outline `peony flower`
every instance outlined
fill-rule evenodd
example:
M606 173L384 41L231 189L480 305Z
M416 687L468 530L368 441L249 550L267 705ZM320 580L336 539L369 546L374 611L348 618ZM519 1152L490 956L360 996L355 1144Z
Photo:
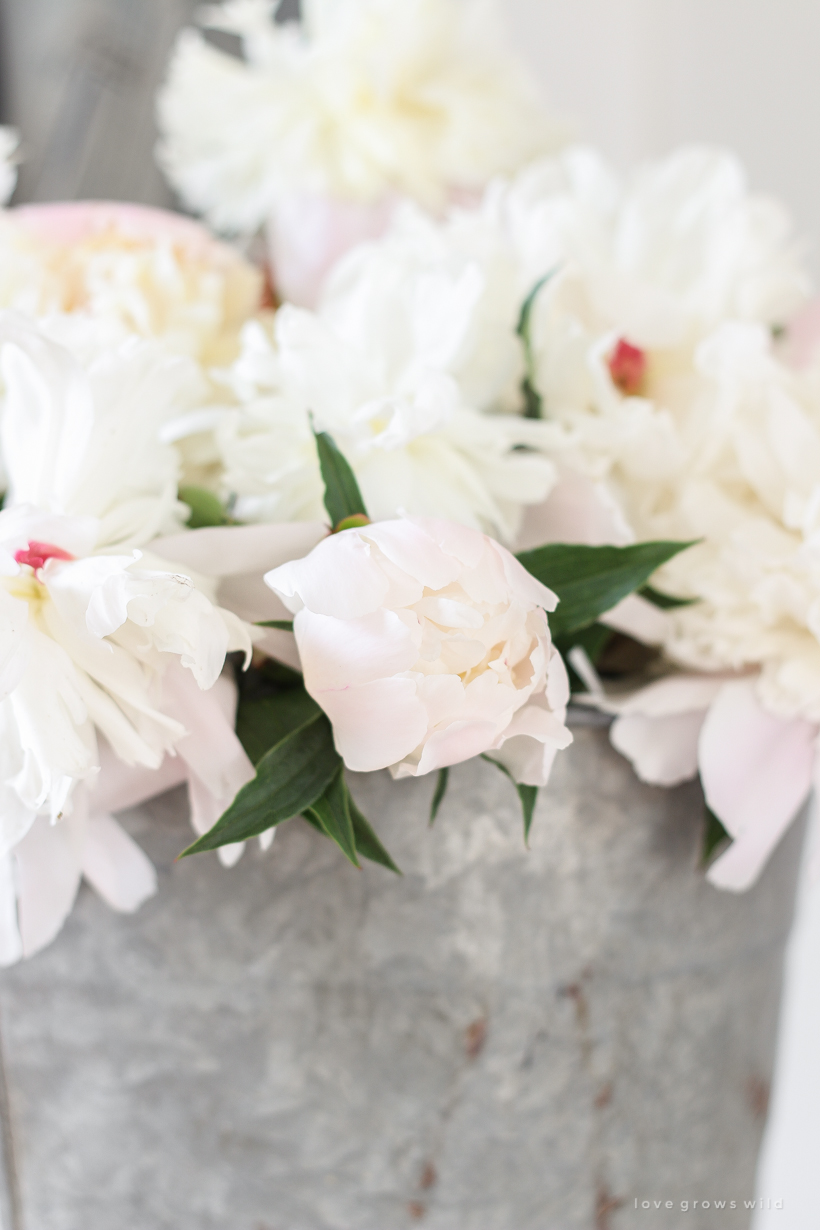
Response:
M79 312L119 322L127 332L146 337L160 337L170 349L209 362L227 362L235 356L240 326L261 306L262 276L229 246L215 241L201 225L164 210L112 202L74 202L20 207L0 215L0 304L36 316L67 312Z
M612 728L612 744L631 759L642 779L666 786L700 773L707 801L734 841L708 872L717 886L742 891L755 881L776 843L805 800L817 771L817 738L820 727L820 553L816 511L820 494L820 379L812 367L796 372L777 359L769 332L757 325L731 322L701 343L693 362L699 378L698 393L679 420L680 460L675 472L620 485L621 502L639 535L703 540L664 567L657 579L667 591L696 600L691 605L666 613L662 644L669 660L702 675L673 675L621 700L600 696L594 702L619 715Z
M530 451L515 448L538 439L540 426L509 416L493 418L478 414L462 402L456 381L446 370L449 355L458 349L463 325L454 303L446 303L433 319L427 319L419 304L419 329L409 341L401 328L369 339L365 328L354 341L341 336L320 317L288 305L276 313L272 340L259 323L249 324L243 335L243 354L227 375L241 407L189 417L170 429L178 438L210 428L215 431L216 453L223 470L218 484L238 520L255 522L323 519L323 488L310 421L331 433L351 464L374 517L391 517L401 513L442 516L510 538L515 533L524 504L541 502L554 480L552 463Z
M0 367L5 393L2 415L2 454L10 482L0 522L0 840L7 896L0 903L0 956L12 961L52 940L70 907L81 870L117 908L132 909L153 889L153 872L107 811L140 797L126 771L124 794L115 767L157 774L158 790L187 776L198 817L208 828L254 771L225 716L226 702L213 693L229 650L251 651L247 629L232 613L218 608L194 581L145 549L159 529L179 526L174 450L156 439L162 417L195 401L201 388L196 365L138 338L106 350L104 326L81 318L56 320L39 328L16 317L4 321ZM186 766L179 775L167 772L168 759L178 753Z
M340 336L362 349L375 346L383 353L412 360L412 349L425 336L439 366L455 379L466 403L484 412L500 404L515 406L524 369L521 345L515 331L522 301L529 291L516 261L514 249L501 229L489 223L484 210L456 209L441 222L406 203L396 216L388 233L380 240L358 246L333 268L322 288L318 313Z
M162 164L188 204L205 213L217 228L254 231L278 200L301 191L370 202L391 189L436 206L444 203L451 187L479 189L496 173L513 170L554 143L555 135L544 116L537 90L527 69L510 55L490 5L463 0L305 0L302 27L273 25L271 0L237 0L205 11L206 23L241 36L245 62L224 55L188 29L180 37L159 107Z
M437 210L459 194L479 192L493 175L514 170L557 144L557 133L547 119L532 74L510 53L491 0L304 0L302 26L272 24L273 0L237 0L205 10L203 22L241 37L244 60L227 56L190 29L181 34L159 102L160 162L183 200L220 230L250 233L267 221L277 284L287 299L312 307L323 273L353 242L381 234L400 198L409 197Z
M698 345L725 320L741 320L779 328L787 324L809 294L809 282L793 243L789 218L779 204L749 193L742 168L734 157L719 150L690 147L641 169L622 184L595 152L580 147L526 169L508 185L493 189L483 207L487 222L513 246L522 281L530 288L545 278L528 322L531 378L553 431L549 452L565 473L582 474L595 482L608 477L625 486L675 473L681 462L680 420L698 395L699 377L694 360Z
M419 776L488 752L519 782L537 787L546 784L556 752L570 744L572 738L564 723L569 688L562 660L551 643L546 611L555 609L557 597L535 579L499 544L479 533L441 520L405 519L346 530L324 539L305 559L284 564L266 575L265 581L295 615L294 628L307 690L330 717L337 749L350 769L367 772L389 767L394 777Z

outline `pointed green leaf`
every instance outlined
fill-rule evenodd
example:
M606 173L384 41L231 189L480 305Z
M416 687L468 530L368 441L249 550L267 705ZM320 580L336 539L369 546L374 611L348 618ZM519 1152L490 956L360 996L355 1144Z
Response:
M524 403L523 413L523 417L529 419L539 419L543 418L543 399L531 382L529 377L525 377L521 383L521 391Z
M303 809L303 813L317 821L326 835L332 839L355 866L359 867L354 832L349 803L349 796L343 774L343 768L340 763L338 768L322 795L308 808Z
M323 794L342 765L334 746L331 726L326 717L319 713L274 746L259 760L256 777L239 791L234 801L210 831L185 850L181 857L252 838L312 807Z
M268 621L256 621L254 626L270 628L292 632L293 630L293 620L270 620Z
M654 605L663 610L675 609L692 605L697 603L698 599L694 598L686 599L677 597L661 592L649 585L644 585L638 592L641 596Z
M704 870L730 844L732 839L720 820L706 804L704 810L704 826L700 859L700 865Z
M320 708L302 686L252 700L240 700L237 713L236 732L253 764L258 765L264 755L293 732L320 716Z
M524 829L525 843L529 845L529 836L538 795L538 787L516 783L517 789L521 803L524 823Z
M538 280L523 302L516 328L516 332L523 342L526 350L529 352L531 344L530 337L530 324L533 308L542 288L550 281L557 270L553 269Z
M523 344L525 363L525 376L521 383L521 389L524 400L523 417L530 419L539 419L543 417L543 405L542 398L536 387L535 380L535 371L530 330L531 315L536 301L541 290L554 274L554 269L540 279L529 293L522 306L516 330Z
M178 494L180 500L190 508L190 515L186 524L190 528L194 529L227 525L232 523L222 503L216 495L204 488L189 485L180 487Z
M325 485L324 503L334 529L347 519L353 517L367 517L367 511L355 477L349 464L329 434L325 432L318 432L314 431L322 478Z
M429 821L431 827L434 823L436 818L441 804L447 791L449 774L449 768L444 768L439 771L436 786L431 805Z
M295 688L303 688L303 676L299 672L272 658L267 658L258 669L258 675L267 683L273 684L278 688L286 689Z
M525 843L528 845L530 831L539 788L535 786L526 785L516 782L509 771L503 764L487 754L482 754L481 758L493 764L505 774L514 785L518 794L522 809Z
M550 628L556 637L587 627L631 593L643 586L656 569L693 543L689 542L646 542L624 547L551 544L519 554L518 559L531 574L554 591L560 599L558 609L549 616Z
M403 874L380 841L372 827L355 802L346 785L348 796L348 807L353 827L356 848L359 854L369 860L381 865L399 875Z

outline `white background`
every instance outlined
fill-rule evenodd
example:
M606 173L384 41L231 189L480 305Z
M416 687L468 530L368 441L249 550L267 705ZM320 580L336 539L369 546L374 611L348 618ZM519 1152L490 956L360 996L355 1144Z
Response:
M678 143L696 141L730 145L743 157L753 188L780 195L790 206L814 273L820 275L820 0L504 0L504 7L521 50L539 72L554 107L580 137L596 143L620 169L663 153ZM758 1195L768 1201L783 1200L784 1210L758 1213L753 1230L817 1230L820 1225L820 881L805 873L788 965L772 1111L758 1179Z

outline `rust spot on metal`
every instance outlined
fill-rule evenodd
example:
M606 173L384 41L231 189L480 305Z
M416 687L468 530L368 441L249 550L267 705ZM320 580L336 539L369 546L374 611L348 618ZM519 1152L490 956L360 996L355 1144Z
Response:
M470 1060L475 1060L484 1048L487 1032L487 1020L482 1017L471 1023L465 1031L465 1049L467 1056Z
M755 1118L765 1118L768 1111L770 1094L770 1083L759 1077L755 1076L750 1078L747 1084L747 1096L749 1105Z
M426 1210L425 1205L417 1201L413 1201L408 1204L407 1209L410 1216L415 1220L420 1220L425 1216Z
M588 1006L585 994L583 988L580 983L574 983L561 988L559 994L572 1000L575 1006L576 1016L578 1026L582 1029L586 1029L589 1015Z
M610 1215L624 1204L624 1198L612 1197L605 1187L598 1191L595 1216L595 1224L596 1230L611 1230Z
M419 1181L419 1188L422 1190L428 1190L436 1184L438 1178L436 1169L432 1161L427 1161L423 1169Z
M594 1101L594 1105L596 1109L603 1109L611 1103L613 1092L613 1086L612 1082L607 1082L599 1091Z

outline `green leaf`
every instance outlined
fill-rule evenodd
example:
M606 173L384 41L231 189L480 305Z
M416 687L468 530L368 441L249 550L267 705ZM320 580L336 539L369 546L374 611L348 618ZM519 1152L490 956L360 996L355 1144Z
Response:
M552 269L537 281L523 302L516 328L516 333L520 337L529 356L531 346L530 331L531 316L536 301L540 292L555 274L556 270Z
M334 529L347 519L353 517L362 517L367 518L368 514L355 477L349 464L329 434L325 432L317 432L313 428L318 453L321 473L325 488L324 503Z
M303 809L303 813L318 822L325 834L332 839L355 866L359 867L353 825L350 810L350 799L343 773L343 767L340 763L336 772L320 797L309 807Z
M403 874L380 841L378 837L368 821L356 804L345 782L348 796L348 807L353 827L356 848L359 854L371 861L381 865L399 875Z
M180 500L190 508L190 516L186 523L188 527L194 529L228 525L232 523L222 503L216 495L204 488L190 485L180 487L178 494Z
M641 543L624 547L551 544L519 554L518 559L531 574L554 591L560 599L558 609L549 616L551 632L558 637L589 626L624 598L642 586L657 568L693 543L668 541Z
M695 598L687 599L675 597L662 592L649 585L645 585L638 591L639 595L659 608L663 610L675 609L696 604L699 600Z
M258 763L256 777L242 788L231 805L210 831L185 850L181 857L254 837L312 807L321 798L342 764L333 744L332 729L326 717L319 713L270 749Z
M299 687L251 700L241 699L237 710L236 732L246 752L254 765L258 765L264 755L292 733L319 717L321 710L304 689Z
M436 818L441 804L447 791L449 774L449 768L444 768L439 771L436 786L431 805L429 821L431 827L434 823Z
M520 385L524 401L523 417L530 419L539 419L543 417L543 402L535 384L535 369L530 332L531 315L537 298L544 285L554 276L554 269L539 279L523 303L516 328L516 332L523 344L526 374Z
M731 837L720 820L706 804L704 810L704 824L700 860L701 867L705 869L731 842Z
M525 377L521 383L521 391L524 402L523 417L529 419L539 419L543 418L543 400L541 396L534 387L529 378Z
M293 632L293 621L281 620L271 620L269 621L256 621L254 626L272 628L280 630Z
M526 785L516 782L509 771L503 764L486 754L481 754L481 758L493 764L505 774L516 788L522 808L525 844L529 843L529 836L539 789L538 787Z
M272 658L267 658L259 668L251 668L267 683L273 684L278 688L286 689L295 688L303 688L303 676L299 672Z

